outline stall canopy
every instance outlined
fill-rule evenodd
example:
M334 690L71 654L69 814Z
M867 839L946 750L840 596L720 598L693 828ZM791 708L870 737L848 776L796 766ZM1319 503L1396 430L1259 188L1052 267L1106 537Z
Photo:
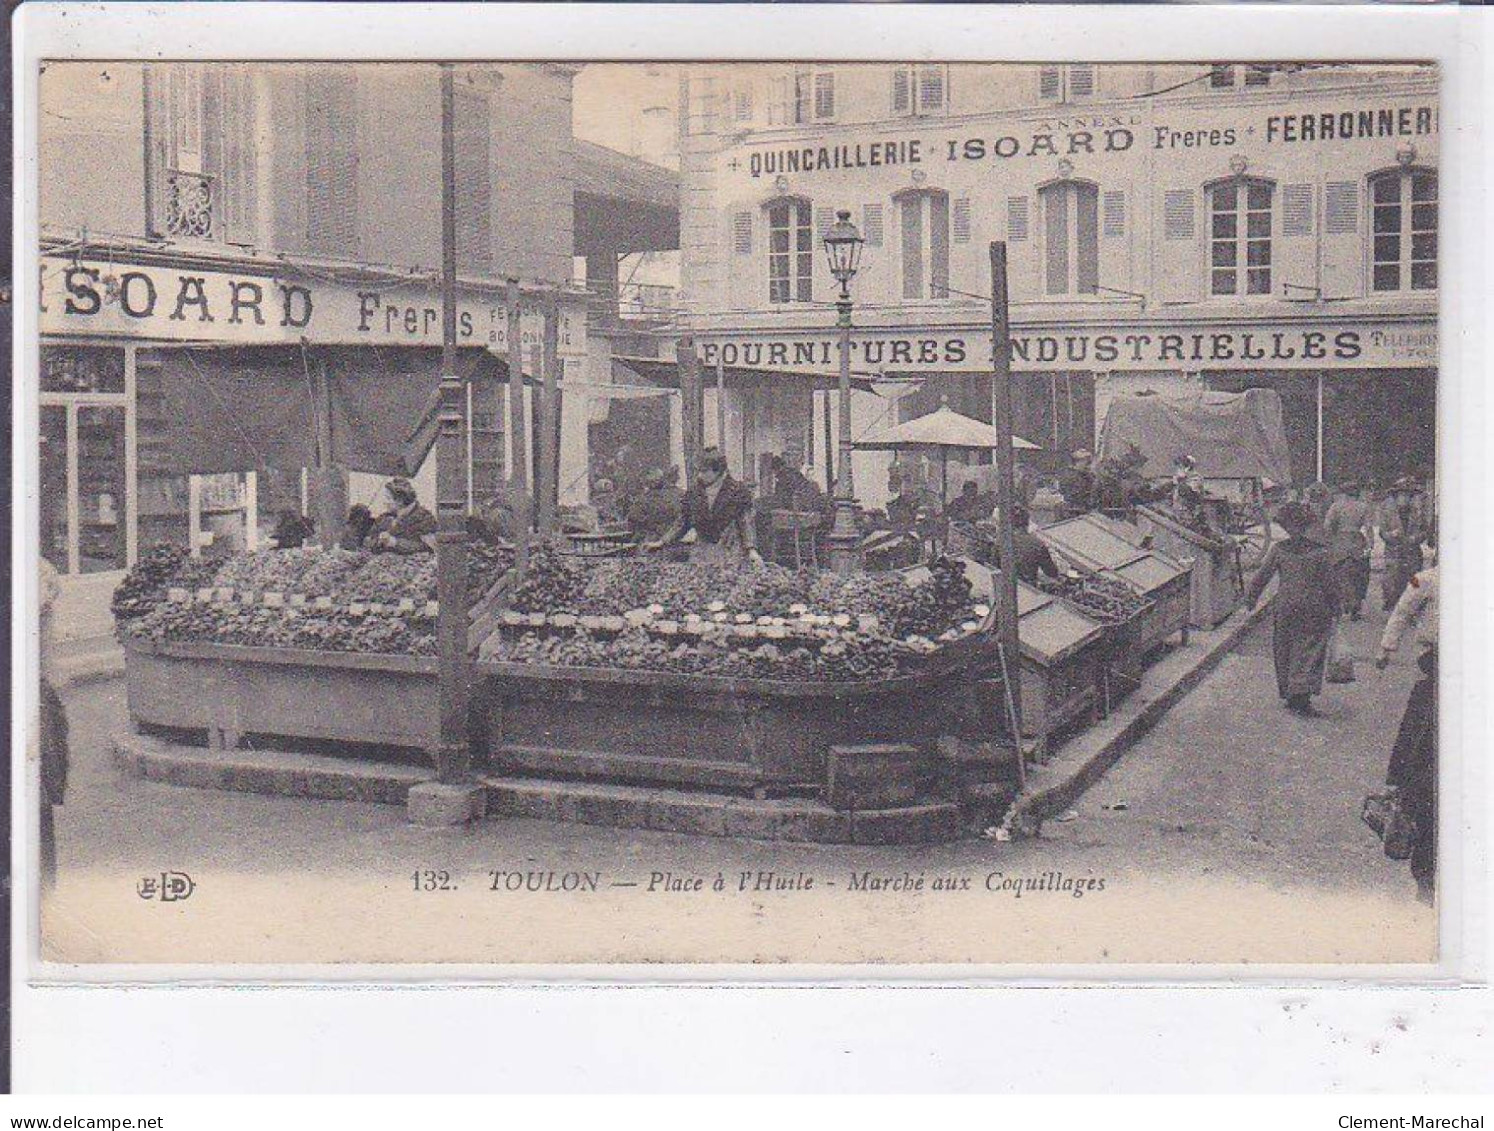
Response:
M838 384L838 375L834 373L807 372L737 365L723 365L720 375L728 388L742 388L769 385L783 386L797 383L809 385L817 389L835 388ZM678 388L682 379L675 359L614 357L612 361L614 380L626 383L645 382L668 388ZM871 375L852 373L852 385L859 391L876 392ZM715 387L717 375L716 366L701 364L701 382L706 389Z
M293 470L323 463L381 475L414 474L435 439L435 407L442 351L432 347L282 347L180 349L163 351L161 367L164 416L174 424L165 442L163 465L177 472L204 474L270 468ZM476 382L507 382L509 369L501 359L478 347L459 351L459 375ZM318 453L318 422L324 412L331 450Z
M1182 396L1123 396L1112 401L1101 429L1098 451L1102 458L1121 458L1133 445L1147 459L1139 472L1146 477L1163 477L1171 472L1174 459L1181 454L1195 458L1198 474L1207 479L1262 479L1279 486L1291 484L1290 456L1284 428L1281 398L1274 389L1251 388L1237 394L1205 392Z

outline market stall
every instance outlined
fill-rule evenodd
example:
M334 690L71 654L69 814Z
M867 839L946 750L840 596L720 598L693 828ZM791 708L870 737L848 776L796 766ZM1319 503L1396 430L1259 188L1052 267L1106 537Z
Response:
M1165 554L1139 546L1127 536L1128 532L1119 523L1093 512L1042 528L1035 532L1052 553L1081 573L1100 576L1122 583L1152 604L1150 609L1136 619L1132 644L1136 658L1145 658L1176 633L1186 643L1189 626L1191 585L1189 568Z
M1046 762L1055 735L1098 718L1104 707L1105 651L1101 626L1057 597L1018 582L1018 624L1021 653L1021 713L1025 740L1035 740L1037 761Z
M1190 562L1190 624L1196 628L1209 629L1219 624L1238 608L1243 591L1243 575L1239 545L1230 537L1212 537L1186 526L1160 508L1141 506L1136 509L1136 523L1150 539L1154 547L1181 561Z

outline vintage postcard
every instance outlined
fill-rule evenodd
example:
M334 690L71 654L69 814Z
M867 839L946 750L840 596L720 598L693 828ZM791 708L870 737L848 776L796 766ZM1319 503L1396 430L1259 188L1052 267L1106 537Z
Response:
M1441 955L1438 814L1438 434L1443 92L1436 62L1337 62L1318 41L1310 58L1136 61L403 61L44 60L37 85L35 322L18 388L38 427L16 439L38 470L31 562L39 571L30 799L43 974L86 977L92 967L346 964L595 967L628 964L1261 967L1432 969Z

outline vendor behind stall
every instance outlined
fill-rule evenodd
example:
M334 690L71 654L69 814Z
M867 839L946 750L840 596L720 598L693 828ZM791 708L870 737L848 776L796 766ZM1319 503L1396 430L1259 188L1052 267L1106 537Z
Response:
M1055 580L1062 580L1065 575L1055 562L1048 548L1030 529L1030 514L1024 506L1014 506L1012 512L1012 532L1017 575L1019 580L1035 586L1041 574Z
M271 536L277 549L301 549L305 543L315 533L311 520L293 509L287 508L280 511Z
M701 453L694 483L685 495L679 520L662 538L648 544L648 548L657 550L678 542L693 530L697 538L690 552L691 562L699 564L722 564L750 559L758 562L752 518L754 500L750 492L728 474L725 456L717 448L707 448Z
M1092 453L1087 450L1079 450L1072 453L1071 464L1059 477L1058 488L1064 499L1065 509L1071 516L1089 512L1095 508L1095 476L1091 467Z
M978 484L973 480L967 480L962 486L960 494L946 507L946 515L950 520L973 523L989 517L992 509L979 492Z
M666 479L665 471L653 469L647 473L643 492L632 502L627 511L626 520L632 532L640 539L650 542L661 539L680 519L683 500L683 493Z
M419 504L414 488L408 479L396 478L384 488L391 501L391 508L378 518L367 547L377 552L408 554L426 553L433 550L433 538L437 531L437 521L430 511Z

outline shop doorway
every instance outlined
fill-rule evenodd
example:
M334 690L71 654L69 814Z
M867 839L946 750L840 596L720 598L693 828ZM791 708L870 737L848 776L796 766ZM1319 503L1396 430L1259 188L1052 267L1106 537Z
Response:
M130 562L130 506L126 457L126 408L122 405L76 403L42 404L40 411L40 553L64 574L89 574L125 570Z

